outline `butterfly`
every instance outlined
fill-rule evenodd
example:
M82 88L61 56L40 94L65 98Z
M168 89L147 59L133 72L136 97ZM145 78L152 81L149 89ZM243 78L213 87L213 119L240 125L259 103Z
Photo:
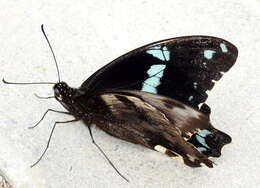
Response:
M81 85L81 87L74 91L75 98L65 97L70 99L70 104L78 104L79 105L76 109L65 102L65 107L70 111L88 112L91 116L91 121L103 130L111 135L127 141L142 145L155 150L165 153L170 156L181 156L186 164L192 167L199 167L202 163L209 167L212 167L212 161L208 159L209 156L218 157L221 155L221 148L226 144L231 143L231 137L213 127L210 122L210 107L204 103L208 97L206 91L212 89L216 81L222 77L223 73L228 71L236 61L238 51L236 47L231 43L219 38L206 36L188 36L164 40L143 46L128 53L116 59L96 72ZM64 83L58 85L56 95L65 95L60 90L65 87L65 92L70 88ZM62 97L60 102L63 102Z
M62 112L71 115L76 118L69 122L82 120L90 130L93 124L110 135L129 142L142 145L150 149L164 153L170 157L181 157L186 165L193 167L204 165L211 168L214 164L208 157L219 157L223 146L231 142L231 137L225 133L213 127L210 121L210 108L205 102L208 96L206 92L212 89L214 85L235 63L238 53L237 47L223 39L210 36L186 36L163 40L143 46L123 55L101 68L91 76L78 88L74 88L61 81L58 70L59 81L53 85L55 99L68 111ZM56 59L42 25L42 30L52 51L57 66ZM51 133L53 133L56 123L68 123L66 122L56 122Z

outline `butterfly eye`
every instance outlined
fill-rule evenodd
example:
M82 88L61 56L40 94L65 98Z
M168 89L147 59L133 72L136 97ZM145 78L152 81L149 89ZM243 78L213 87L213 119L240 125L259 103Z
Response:
M60 100L62 100L62 95L57 95L59 96L55 96Z
M54 91L55 97L59 99L60 100L62 100L62 96L59 90L60 89L55 88Z

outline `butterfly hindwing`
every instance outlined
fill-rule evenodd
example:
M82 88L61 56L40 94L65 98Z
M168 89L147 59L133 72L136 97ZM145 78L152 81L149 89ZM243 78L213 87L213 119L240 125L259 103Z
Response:
M208 158L211 150L221 150L221 148L215 148L215 146L207 148L208 153L200 151L197 147L202 147L199 145L194 145L195 141L204 143L207 139L203 140L203 139L191 141L192 136L197 134L204 130L208 130L208 132L214 129L209 121L209 117L198 111L188 106L168 97L135 90L115 90L101 93L91 97L86 106L82 105L85 98L84 96L75 99L75 105L80 104L82 111L89 109L88 108L92 109L92 123L109 134L118 138L134 143L143 145L151 149L154 149L158 151L158 146L165 148L164 153L170 156L181 156L186 164L192 167L196 167L201 166L201 162L209 167L212 167L212 163Z
M189 36L170 39L157 42L147 45L132 51L116 59L95 73L81 85L81 89L89 91L89 93L96 93L107 90L116 89L133 89L163 95L180 101L193 107L198 109L200 104L204 103L207 98L206 91L212 89L214 82L218 80L222 77L223 73L229 70L235 62L238 52L236 47L232 44L222 39L213 37L203 36ZM200 109L206 113L210 113L210 109L206 104Z

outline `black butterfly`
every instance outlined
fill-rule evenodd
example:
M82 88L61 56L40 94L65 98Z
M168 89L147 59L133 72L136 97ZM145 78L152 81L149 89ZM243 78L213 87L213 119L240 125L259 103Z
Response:
M236 47L223 39L205 36L190 36L164 40L143 46L124 55L118 58L99 70L83 83L79 89L71 90L70 95L76 97L62 97L70 100L63 105L70 111L77 114L79 112L86 112L92 117L88 117L86 122L90 121L106 132L116 137L160 151L172 156L181 155L186 165L197 167L202 163L206 164L208 167L212 167L212 163L208 158L209 156L218 157L221 155L221 148L226 144L231 142L230 136L214 128L210 123L209 115L210 111L209 105L203 104L207 98L206 91L212 89L215 81L219 80L222 76L224 72L228 71L235 62L238 52ZM57 83L55 95L59 95L64 96L63 90L68 92L69 88L65 83ZM62 98L59 102L63 102Z
M194 167L198 167L204 164L209 167L213 167L213 163L209 158L210 156L217 157L221 156L221 148L226 144L231 143L231 137L213 127L210 122L210 107L204 103L207 98L206 91L212 89L215 82L221 78L224 72L227 72L235 62L238 54L237 48L229 42L219 38L207 36L189 36L164 40L143 46L128 53L116 59L96 72L90 77L78 88L71 88L64 82L60 81L54 85L54 97L66 108L68 112L63 112L75 116L75 121L82 120L90 130L90 126L94 124L98 127L112 136L162 152L171 157L181 156L185 164ZM49 42L44 32L42 26L42 30L49 44Z

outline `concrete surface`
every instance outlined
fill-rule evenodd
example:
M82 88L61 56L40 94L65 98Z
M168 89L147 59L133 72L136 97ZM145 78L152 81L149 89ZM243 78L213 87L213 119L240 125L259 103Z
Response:
M155 41L172 37L198 34L211 35L223 38L235 44L239 50L239 56L235 65L222 79L210 93L208 102L212 107L212 121L214 125L232 136L233 142L224 149L222 157L214 160L217 165L214 169L202 168L192 169L186 166L179 160L173 160L161 154L136 145L124 142L107 135L99 130L94 129L95 139L122 173L131 181L130 185L117 175L91 143L87 128L80 122L57 126L49 150L41 162L34 169L29 166L36 161L45 147L54 120L70 119L62 114L50 113L38 127L32 130L26 128L37 122L47 108L62 109L61 105L54 100L41 100L36 98L33 93L45 96L52 95L52 87L48 85L17 86L0 84L0 169L15 188L108 187L191 187L236 188L259 187L260 181L259 173L260 165L260 135L260 50L260 1L224 0L207 1L199 0L193 1L187 0L123 1L113 0L101 1L69 0L43 1L1 0L0 5L0 38L1 42L0 53L0 77L10 81L58 81L52 57L40 29L40 25L44 22L46 31L55 50L59 64L62 79L72 86L79 86L82 82L99 68L120 55L142 45Z

